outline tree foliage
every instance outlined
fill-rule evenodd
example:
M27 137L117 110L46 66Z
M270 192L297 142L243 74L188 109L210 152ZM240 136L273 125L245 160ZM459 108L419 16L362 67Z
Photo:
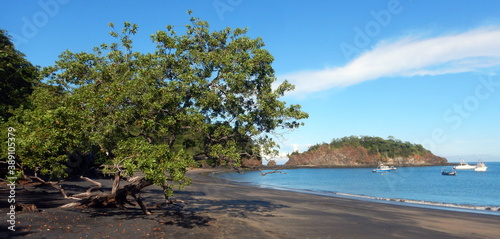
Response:
M0 29L0 108L0 123L7 121L10 116L12 116L12 111L22 105L27 104L26 98L33 92L34 85L37 81L38 73L38 68L34 66L28 61L25 59L25 55L17 50L15 48L11 40L6 31Z
M46 84L36 89L30 99L34 107L19 112L13 121L21 136L19 150L23 165L54 177L65 177L68 173L64 161L72 154L90 155L106 165L106 171L120 178L142 172L147 180L164 187L166 194L170 194L172 185L184 185L190 182L185 175L186 169L194 164L193 158L202 156L220 164L230 164L238 166L243 155L259 155L264 152L269 152L276 145L268 135L278 129L291 129L299 127L307 116L298 105L289 105L278 99L288 91L293 90L293 86L286 81L273 90L272 85L276 80L272 66L273 57L264 47L263 39L246 37L247 30L226 28L219 31L209 31L209 23L193 17L182 35L177 34L173 26L167 26L166 30L157 32L150 37L156 46L155 52L143 53L133 50L133 36L137 33L138 25L125 22L122 31L117 31L112 23L110 35L115 38L116 42L95 47L91 52L63 52L54 65L42 70Z

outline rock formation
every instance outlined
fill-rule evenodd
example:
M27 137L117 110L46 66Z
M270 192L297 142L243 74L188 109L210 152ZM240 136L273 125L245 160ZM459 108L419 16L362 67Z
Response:
M369 150L361 146L352 147L350 146L346 146L338 148L333 148L326 144L323 144L312 150L302 153L294 153L288 157L289 159L285 166L293 166L298 167L302 166L307 167L352 167L375 166L380 163L397 166L413 166L436 165L443 165L447 163L446 159L435 155L430 152L426 152L425 154L415 154L405 157L398 156L393 158L389 157L385 157L379 153L370 153Z

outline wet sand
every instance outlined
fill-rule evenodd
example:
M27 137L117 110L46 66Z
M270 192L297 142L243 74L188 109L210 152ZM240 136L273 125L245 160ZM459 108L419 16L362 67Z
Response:
M184 238L331 238L500 238L500 216L413 207L341 198L337 198L269 189L265 189L231 183L214 177L204 176L211 170L193 170L188 173L193 179L193 184L178 192L174 197L177 201L174 205L163 205L161 190L157 187L148 187L142 195L153 214L144 216L139 208L130 206L125 211L116 209L59 209L55 207L70 201L61 199L60 194L49 188L29 188L29 194L19 188L16 192L17 200L26 203L35 203L43 212L19 212L16 216L16 232L8 232L6 221L7 217L6 190L1 191L2 198L0 214L5 218L0 225L0 238ZM89 185L84 182L76 182L67 188L69 192L80 192ZM103 185L110 185L111 181L102 179Z

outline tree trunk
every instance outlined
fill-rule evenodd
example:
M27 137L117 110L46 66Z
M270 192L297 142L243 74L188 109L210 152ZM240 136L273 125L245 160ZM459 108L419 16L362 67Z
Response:
M120 179L121 179L119 174L116 174L114 179L111 193L113 195L115 195L120 184Z
M140 206L144 213L148 215L151 214L146 208L144 205L140 196L140 191L144 188L153 184L151 180L147 180L142 177L135 177L130 180L132 183L121 188L117 190L115 197L117 205L119 208L124 209L124 205L125 203L136 206L126 199L128 195L132 196Z

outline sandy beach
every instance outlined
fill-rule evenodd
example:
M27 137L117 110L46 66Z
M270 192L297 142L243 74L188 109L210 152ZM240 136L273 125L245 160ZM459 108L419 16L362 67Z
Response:
M144 191L143 197L153 214L144 216L138 207L128 206L128 210L108 209L62 209L54 208L71 201L62 199L59 193L50 188L27 188L29 192L21 188L16 189L16 200L23 203L35 203L42 212L17 212L16 217L16 231L12 232L7 229L7 191L2 187L1 213L5 219L1 221L0 238L175 238L331 238L500 238L500 216L423 208L330 197L246 186L207 176L212 170L197 169L188 172L193 180L193 184L173 196L177 203L164 206L160 188L150 187ZM77 192L87 187L83 182L76 182L67 187L68 192ZM104 185L110 185L111 181L107 179L100 179Z

